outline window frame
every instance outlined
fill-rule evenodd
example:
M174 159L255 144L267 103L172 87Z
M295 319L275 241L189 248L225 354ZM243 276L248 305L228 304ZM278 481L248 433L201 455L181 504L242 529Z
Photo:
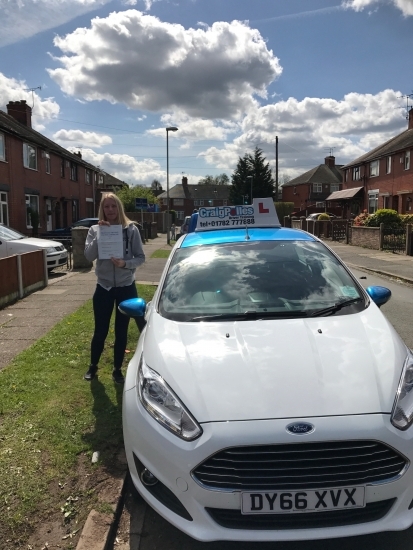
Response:
M312 186L313 193L315 193L319 194L323 192L323 187L321 183L313 183Z
M70 180L73 181L78 181L78 165L74 161L70 161Z
M340 190L340 184L336 183L338 184L330 184L330 193L335 192Z
M380 174L380 163L379 159L378 159L371 161L369 165L369 177L378 177Z
M9 225L9 221L8 202L8 193L5 191L1 191L0 194L0 223L2 223L7 226ZM5 212L5 217L4 215Z
M45 170L47 174L51 174L51 162L50 155L49 153L45 151L44 153L45 163Z
M5 139L5 135L2 133L0 133L0 161L6 161L6 152Z
M37 147L29 144L30 143L24 142L23 143L23 166L28 169L35 170L37 171L37 165L38 167L37 158ZM34 161L35 166L30 166L30 161L31 157ZM34 155L30 156L29 151L29 149L33 150L34 154Z
M410 150L409 150L405 152L404 161L404 170L409 170L410 168Z
M369 190L368 193L368 214L373 214L378 210L378 206L379 190L377 189L375 190ZM374 205L372 207L371 204L372 201L374 201Z
M361 177L360 170L360 166L355 166L357 167L353 167L352 173L352 177L353 181L360 181Z
M386 159L386 174L390 174L392 169L392 158L390 154Z

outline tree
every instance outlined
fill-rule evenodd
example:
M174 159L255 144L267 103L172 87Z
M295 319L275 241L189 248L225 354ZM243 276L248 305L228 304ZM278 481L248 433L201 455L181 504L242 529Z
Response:
M273 197L274 193L274 181L269 164L265 162L262 150L256 147L253 154L245 154L243 158L240 157L236 168L232 176L232 188L230 191L229 197L231 204L252 203L252 199L254 197L258 198ZM252 187L252 197L251 196L251 185Z
M151 189L154 191L163 191L161 183L156 179L154 179L151 184Z
M221 174L217 176L206 175L203 179L202 177L198 182L198 185L212 185L216 186L221 185L228 185L229 183L229 177L224 173Z
M146 187L139 185L131 187L124 187L116 193L119 198L122 202L124 206L125 212L135 212L135 198L147 198L149 204L158 203L158 199L153 195L151 188Z

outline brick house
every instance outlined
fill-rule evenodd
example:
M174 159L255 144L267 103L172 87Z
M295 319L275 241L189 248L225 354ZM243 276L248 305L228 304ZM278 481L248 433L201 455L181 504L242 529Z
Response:
M203 206L224 206L228 205L228 199L231 185L200 185L188 184L187 177L183 176L181 184L177 184L169 190L169 200L170 202L169 209L176 211L176 225L182 224L185 217L192 214L194 209L198 209ZM161 203L161 212L167 211L167 192L165 191L158 195Z
M331 155L325 158L325 162L308 171L284 184L282 187L282 202L294 202L294 210L298 212L309 213L326 210L326 199L332 192L341 190L342 184L342 165L335 165L335 157Z
M346 190L360 189L363 199L363 206L370 214L381 208L388 208L396 210L400 214L413 214L413 157L413 107L408 113L408 129L367 153L344 166L343 171L344 176L343 187ZM339 201L343 199L336 196L328 197L328 201Z
M57 144L31 128L31 107L24 101L8 102L7 113L0 110L0 222L28 235L32 234L31 218L29 208L39 213L39 233L58 228L70 226L73 222L84 217L93 217L96 211L95 198L98 181L99 169L83 160L80 153L72 153Z

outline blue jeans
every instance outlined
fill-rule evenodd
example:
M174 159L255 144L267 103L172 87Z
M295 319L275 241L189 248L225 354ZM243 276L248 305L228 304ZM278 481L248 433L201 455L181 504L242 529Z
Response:
M115 331L114 354L114 369L120 369L122 365L125 353L129 321L129 317L121 313L118 309L118 305L124 300L137 297L137 291L135 283L131 285L123 287L114 287L109 290L106 290L98 284L93 297L93 306L95 326L94 333L91 343L91 365L97 366L104 348L105 341L109 330L110 322L114 306L116 306L115 313ZM145 324L144 317L136 318L136 322L141 332Z

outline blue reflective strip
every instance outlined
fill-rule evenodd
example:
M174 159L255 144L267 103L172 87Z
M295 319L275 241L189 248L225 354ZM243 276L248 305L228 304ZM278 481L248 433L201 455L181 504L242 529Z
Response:
M246 228L237 228L233 229L206 231L194 232L186 235L182 244L181 248L191 247L195 246L228 243L281 240L294 241L315 241L314 236L301 230L286 228L248 228L248 232L249 240L246 239Z

